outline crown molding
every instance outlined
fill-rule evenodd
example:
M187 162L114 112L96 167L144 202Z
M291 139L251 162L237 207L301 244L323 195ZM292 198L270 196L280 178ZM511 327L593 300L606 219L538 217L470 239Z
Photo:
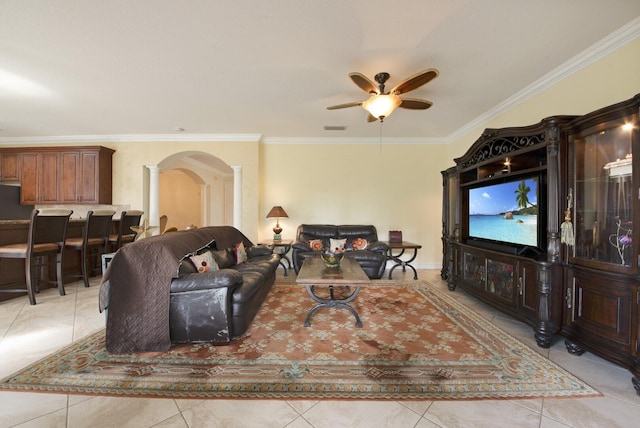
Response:
M633 20L556 68L541 78L521 90L509 98L457 130L444 139L450 143L502 114L532 98L545 90L550 88L569 76L594 63L640 37L640 16Z
M393 145L402 144L447 144L446 140L442 138L420 137L383 137L381 140L380 137L291 137L266 137L261 141L265 144L294 144L298 145L337 144L395 144Z
M262 138L262 134L154 134L115 134L113 135L84 135L62 136L11 137L0 138L0 143L99 143L122 142L225 142L260 142Z

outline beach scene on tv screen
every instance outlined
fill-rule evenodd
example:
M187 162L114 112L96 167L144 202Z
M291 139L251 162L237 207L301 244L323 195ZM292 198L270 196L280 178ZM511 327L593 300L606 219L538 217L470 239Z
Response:
M538 197L537 192L538 184L536 179L529 178L516 181L485 186L469 190L469 236L473 237L531 246L537 246Z

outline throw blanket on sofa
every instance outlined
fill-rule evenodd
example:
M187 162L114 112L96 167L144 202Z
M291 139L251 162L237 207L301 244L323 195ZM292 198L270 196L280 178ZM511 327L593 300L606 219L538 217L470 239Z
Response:
M246 239L237 229L226 226L216 226L176 232L146 238L125 246L118 250L103 277L102 284L108 281L109 293L106 338L106 347L109 352L116 353L157 352L169 349L171 344L169 322L170 288L172 278L176 277L180 261L184 255L191 253L203 247L215 239L217 246L221 249L235 244L240 234L240 240Z

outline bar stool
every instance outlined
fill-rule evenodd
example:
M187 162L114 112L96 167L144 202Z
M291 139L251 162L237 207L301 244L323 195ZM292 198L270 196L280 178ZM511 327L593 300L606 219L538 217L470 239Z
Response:
M107 247L112 224L112 218L116 211L104 210L98 210L94 211L88 211L83 229L83 236L80 238L68 238L64 241L66 249L80 251L82 267L81 274L73 274L68 276L83 278L85 287L89 287L89 277L91 272L93 272L96 262L102 254L107 252ZM92 266L90 270L88 265Z
M168 216L166 215L162 215L159 220L160 222L159 228L159 232L160 234L164 233L165 230L168 222Z
M73 210L60 210L56 209L44 210L33 209L31 216L27 242L0 246L0 258L20 258L25 259L25 276L26 288L12 289L2 289L3 292L27 292L31 306L36 304L35 293L39 292L40 270L43 266L51 264L48 260L49 256L55 256L56 274L56 280L46 282L56 283L61 296L65 294L62 271L62 264L67 226Z
M139 226L141 217L144 215L144 211L133 210L131 211L122 211L119 223L118 232L117 234L111 234L109 237L109 243L113 252L117 251L121 247L126 244L134 241L136 237L136 233L130 228L133 226Z

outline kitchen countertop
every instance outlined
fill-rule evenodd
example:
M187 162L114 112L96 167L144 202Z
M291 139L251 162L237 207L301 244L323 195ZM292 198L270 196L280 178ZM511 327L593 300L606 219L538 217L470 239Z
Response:
M30 221L30 220L26 219L28 220L0 220L0 226L23 225L29 225ZM84 222L84 219L73 219L74 218L70 219L70 223L77 222Z

